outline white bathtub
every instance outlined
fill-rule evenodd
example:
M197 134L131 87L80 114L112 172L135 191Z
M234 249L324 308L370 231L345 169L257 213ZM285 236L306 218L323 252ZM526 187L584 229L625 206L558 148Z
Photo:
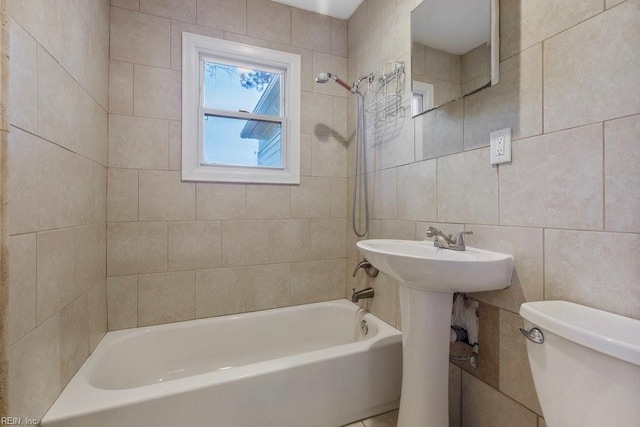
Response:
M345 299L329 302L112 332L108 333L70 382L42 420L44 427L121 427L136 426L287 427L336 427L398 407L401 387L402 356L400 332ZM364 336L361 331L361 320L367 321L368 333Z

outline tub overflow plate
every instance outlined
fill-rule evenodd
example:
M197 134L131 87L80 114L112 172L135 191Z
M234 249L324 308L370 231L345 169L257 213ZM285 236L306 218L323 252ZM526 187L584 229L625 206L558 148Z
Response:
M368 325L366 321L367 320L362 320L360 326L361 328L361 332L363 336L366 336L368 333Z

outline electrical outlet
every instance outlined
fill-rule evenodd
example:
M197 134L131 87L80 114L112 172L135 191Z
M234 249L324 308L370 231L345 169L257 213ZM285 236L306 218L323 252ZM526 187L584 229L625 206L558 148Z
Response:
M504 154L504 146L505 140L504 136L500 136L496 138L496 142L495 151L496 156L503 156Z
M497 164L511 162L511 128L507 128L490 133L490 164L494 165Z

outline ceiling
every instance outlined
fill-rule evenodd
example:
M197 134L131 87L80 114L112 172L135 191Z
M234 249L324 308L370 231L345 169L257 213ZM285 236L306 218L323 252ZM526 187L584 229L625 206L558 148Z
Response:
M342 19L348 19L360 4L364 0L273 0L273 1L295 7Z
M491 1L465 0L438 0L436 1L423 1L411 14L411 24L412 41L446 52L457 55L461 55L482 44L490 42L491 6Z

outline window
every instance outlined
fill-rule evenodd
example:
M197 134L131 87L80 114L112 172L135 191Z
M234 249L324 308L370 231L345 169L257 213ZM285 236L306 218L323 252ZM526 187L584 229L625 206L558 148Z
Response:
M300 59L298 55L216 39L183 32L182 113L182 179L191 181L242 182L296 184L300 182Z
M434 85L420 81L414 80L412 88L412 116L414 116L427 111L434 107Z

